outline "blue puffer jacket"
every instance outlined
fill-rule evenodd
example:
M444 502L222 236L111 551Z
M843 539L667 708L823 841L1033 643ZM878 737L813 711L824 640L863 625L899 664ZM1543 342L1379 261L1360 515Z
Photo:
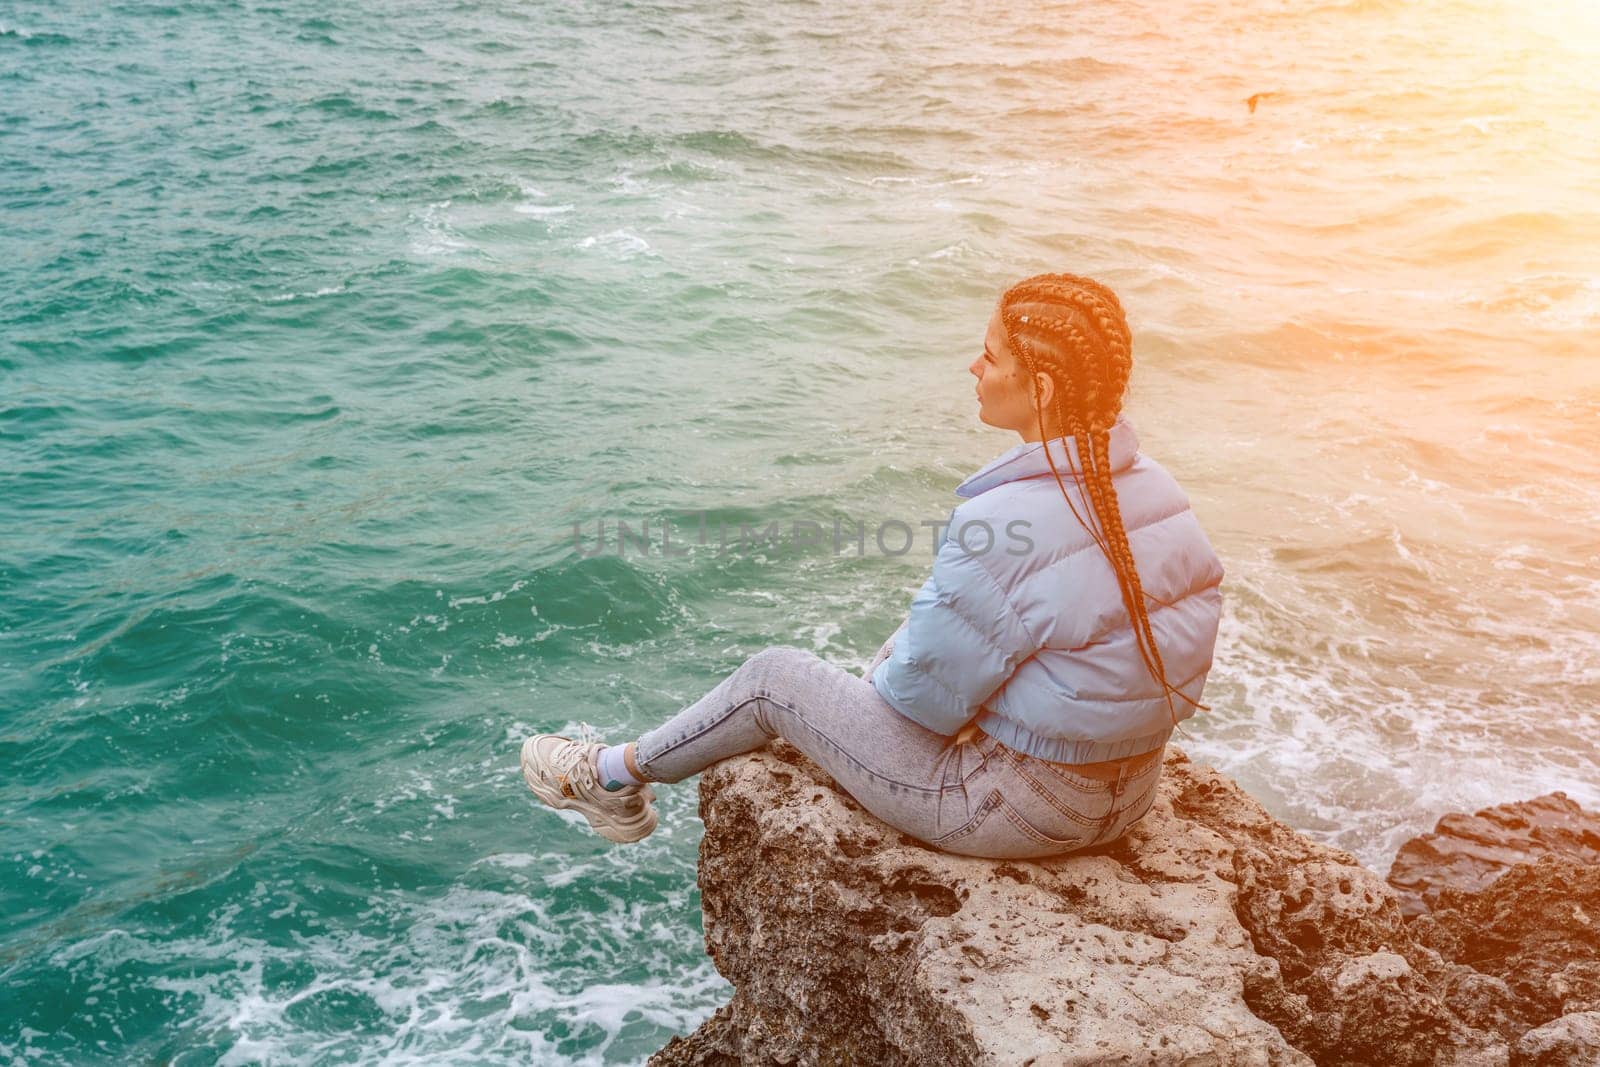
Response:
M975 717L977 728L1013 749L1061 763L1087 763L1140 754L1163 746L1173 730L1168 703L1140 657L1113 572L1103 554L1071 512L1039 443L1024 443L997 457L955 489L966 500L953 510L930 575L870 681L884 700L911 719L940 734L953 735ZM1125 419L1118 419L1108 438L1112 476L1169 683L1199 702L1220 626L1222 567L1177 482L1160 465L1138 452L1137 436ZM1068 466L1081 467L1071 437L1049 441L1050 453L1079 514L1093 525L1092 513ZM1194 709L1175 694L1171 699L1180 720Z

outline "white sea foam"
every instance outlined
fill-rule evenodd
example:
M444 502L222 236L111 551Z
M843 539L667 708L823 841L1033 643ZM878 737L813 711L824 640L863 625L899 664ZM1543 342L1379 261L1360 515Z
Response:
M646 182L639 179L628 173L619 173L612 178L611 184L623 194L631 196L650 191L652 187Z
M1534 317L1536 325L1565 330L1590 330L1600 323L1600 276L1585 277L1569 295L1552 301L1549 307Z
M447 605L452 611L463 605L483 605L500 602L508 596L521 591L528 584L527 579L519 579L512 582L509 588L502 590L497 590L487 595L475 595L453 596L447 601Z
M1571 598L1550 597L1544 644L1526 646L1530 620L1487 611L1444 619L1441 632L1481 632L1496 656L1476 665L1461 660L1465 650L1440 645L1437 656L1424 648L1415 667L1398 671L1388 663L1403 654L1386 635L1394 628L1373 626L1370 604L1350 596L1333 597L1284 571L1250 573L1236 564L1206 699L1214 710L1187 724L1191 739L1175 739L1195 757L1235 776L1274 813L1313 836L1348 849L1373 868L1383 870L1402 841L1431 827L1439 815L1562 789L1587 806L1600 803L1600 786L1574 764L1553 764L1546 751L1558 735L1574 740L1600 735L1600 712L1558 697L1600 680L1600 638L1558 622L1572 608ZM1516 566L1528 553L1511 548L1502 555ZM1528 734L1541 732L1552 740L1529 744ZM1593 741L1580 741L1579 746L1595 756ZM1419 603L1413 610L1424 620L1429 609Z
M583 249L597 249L623 259L629 259L642 254L653 254L649 242L627 229L617 229L607 232L588 236L577 242L576 247Z
M516 213L538 217L552 217L572 212L576 206L572 204L545 205L530 203L521 203L516 205L514 209Z
M811 627L809 633L810 644L812 648L820 653L831 645L833 639L841 633L842 627L837 622L826 622Z
M520 893L454 887L437 899L421 900L398 892L375 894L368 916L383 919L396 936L376 939L354 929L298 934L290 944L270 942L240 930L248 909L283 915L279 897L297 891L288 883L259 887L249 900L220 908L200 936L152 940L116 929L53 952L52 965L110 973L128 964L155 972L145 985L166 995L167 1004L193 1028L230 1035L221 1064L277 1063L458 1064L549 1062L596 1065L616 1061L615 1044L631 1027L649 1026L630 1053L641 1061L661 1040L649 1034L691 1031L730 991L708 962L673 973L640 971L640 962L664 950L680 956L699 938L680 918L687 898L682 892L655 906L615 902L597 913L551 912L548 900ZM383 1018L376 1032L331 1032L318 1023L314 1005L331 997L340 1003L366 1003ZM310 979L287 986L267 975L310 970ZM592 975L627 974L628 980L593 980ZM582 1037L583 1050L572 1052L572 1037Z
M452 255L470 247L465 238L452 228L447 212L453 202L445 200L428 204L420 210L411 213L410 220L420 231L412 238L411 247L413 254L427 257Z
M1456 299L1459 305L1497 315L1514 312L1522 322L1537 328L1564 331L1590 329L1600 322L1600 275L1553 271L1515 276L1489 291L1478 290L1462 294Z
M325 296L343 293L347 290L343 285L338 285L318 288L314 290L298 292L288 292L265 298L263 302L270 303L279 303L305 299L317 299Z
M1494 116L1470 116L1460 120L1459 124L1461 128L1473 130L1481 135L1488 136L1491 132L1490 128L1494 120Z

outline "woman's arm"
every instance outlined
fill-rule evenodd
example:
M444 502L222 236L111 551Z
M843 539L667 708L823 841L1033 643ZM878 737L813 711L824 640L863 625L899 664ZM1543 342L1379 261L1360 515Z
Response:
M866 670L864 677L870 680L880 664L891 654L896 639L904 629L903 623L882 645L870 663Z
M948 536L938 551L931 575L914 598L906 621L896 635L889 654L869 677L882 699L912 720L945 737L957 733L1024 660L1040 648L999 582L982 559Z

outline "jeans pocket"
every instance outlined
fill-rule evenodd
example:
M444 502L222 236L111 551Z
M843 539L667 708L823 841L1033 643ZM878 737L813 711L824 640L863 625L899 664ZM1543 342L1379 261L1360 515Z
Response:
M1025 858L1041 858L1070 852L1089 843L1094 835L1095 827L1071 821L1057 821L1044 827L1009 801L997 790L992 790L965 825L928 842L942 851L994 859Z
M1007 796L1014 800L1013 807L1039 813L1032 821L1038 824L1045 822L1095 831L1103 826L1115 803L1114 784L1078 775L1065 776L1045 769L1042 761L1012 753L1007 768L1009 772L1003 784Z

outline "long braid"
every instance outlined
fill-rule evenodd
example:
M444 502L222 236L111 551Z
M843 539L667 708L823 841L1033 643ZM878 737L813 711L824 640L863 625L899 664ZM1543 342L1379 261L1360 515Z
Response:
M1010 287L1000 299L1001 318L1010 344L1034 388L1041 441L1047 441L1043 406L1037 399L1035 375L1042 369L1056 385L1050 408L1060 430L1074 441L1078 463L1068 467L1091 512L1089 522L1079 512L1046 443L1043 447L1051 469L1075 519L1090 534L1111 567L1134 632L1136 648L1152 677L1161 685L1174 727L1181 731L1172 697L1174 693L1197 709L1208 710L1169 683L1145 602L1169 603L1143 590L1113 482L1109 452L1109 431L1118 415L1131 371L1131 337L1120 302L1109 289L1093 280L1070 274L1045 274L1026 279Z
M1092 427L1089 434L1089 483L1095 490L1097 513L1106 536L1100 544L1113 564L1141 656L1152 676L1161 683L1174 725L1178 726L1172 693L1198 708L1202 706L1169 684L1148 612L1147 599L1171 606L1143 589L1117 500L1109 455L1109 425L1115 421L1131 369L1131 338L1120 304L1109 290L1085 279L1075 292L1060 295L1087 319L1092 319L1101 344L1089 348L1076 330L1072 331L1073 350L1078 353L1088 372L1089 389L1085 390ZM1095 348L1104 358L1094 360ZM1081 450L1084 443L1080 437L1076 442Z
M1150 623L1144 595L1114 487L1109 452L1109 429L1095 429L1089 434L1090 484L1098 488L1096 506L1119 579L1119 586L1136 635L1136 643L1147 668L1156 679L1163 682L1165 695L1175 726L1177 721L1175 710L1171 705L1170 687L1165 685L1165 670ZM1110 369L1101 361L1085 360L1089 381L1096 387L1090 394L1113 391L1110 383L1104 381L1104 375Z
M1070 380L1056 391L1054 410L1059 425L1078 438L1084 433L1079 405L1067 403L1072 387ZM1048 448L1045 449L1046 458L1075 519L1104 551L1109 552L1101 533L1079 514L1070 494L1066 490ZM1032 359L1021 343L1021 338L1012 321L1003 315L1003 323L1007 326L1008 342L1021 360L1031 376L1034 372ZM1069 455L1069 469L1084 498L1090 504L1090 519L1094 520L1093 504L1085 487L1081 472L1072 465ZM1042 407L1036 404L1036 415L1039 421L1041 440L1045 439ZM1080 451L1079 456L1087 453Z
M1089 432L1090 484L1097 489L1097 514L1106 535L1101 548L1108 551L1130 619L1135 628L1136 645L1151 675L1161 683L1174 725L1178 726L1172 693L1194 706L1203 707L1169 684L1149 617L1146 599L1168 604L1143 589L1117 500L1109 455L1109 421L1114 422L1131 369L1131 337L1119 304L1109 289L1091 283L1080 288L1076 296L1087 290L1093 298L1071 302L1085 318L1092 318L1102 344L1097 346L1104 359L1084 359L1090 385L1087 395L1093 399L1098 393L1101 404L1090 403L1090 412L1106 416L1091 420L1097 425ZM1085 353L1082 336L1073 336L1076 352Z

